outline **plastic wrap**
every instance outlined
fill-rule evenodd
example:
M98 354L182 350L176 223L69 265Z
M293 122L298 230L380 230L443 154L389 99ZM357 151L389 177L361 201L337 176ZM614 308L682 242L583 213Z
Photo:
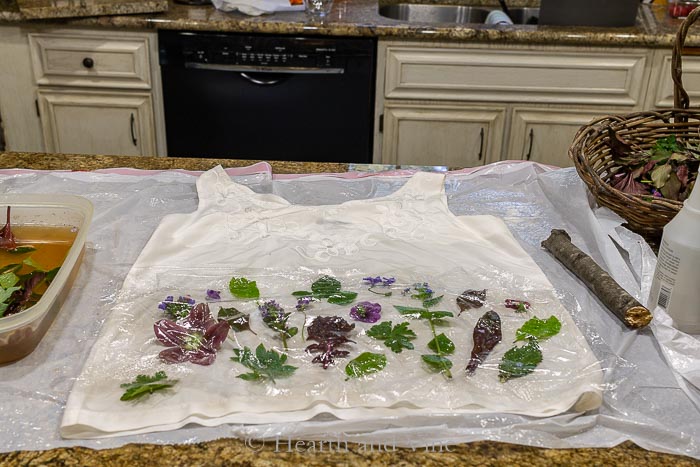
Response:
M196 423L214 425L223 422L250 423L299 422L324 413L345 420L421 415L508 412L540 417L559 413L572 408L580 412L600 406L602 387L602 369L573 321L547 286L503 271L485 270L481 275L447 270L440 276L426 277L416 270L383 271L381 277L396 279L390 286L373 287L384 296L370 291L362 271L329 269L259 270L234 269L237 276L256 281L260 290L259 300L235 300L227 290L232 272L192 269L158 274L158 287L152 294L121 297L99 345L91 357L89 367L74 390L82 402L71 404L61 431L67 437L89 437L144 432ZM206 301L205 290L216 289L223 299L207 303L214 318L221 307L232 307L250 317L250 331L232 332L212 365L168 364L157 357L166 347L154 338L154 323L168 315L157 307L164 298L188 295L198 302ZM499 367L507 350L516 347L516 330L537 317L561 322L561 330L551 337L539 340L543 360L530 374L501 383ZM313 360L316 354L304 350L312 343L309 326L320 316L338 316L355 326L347 335L350 342L339 347L350 355L338 358L325 369ZM237 377L250 371L240 364L231 362L232 349L255 348L260 344L288 357L287 363L298 368L291 377L252 383ZM492 309L500 316L503 338L470 377L464 372L473 346L472 334L478 318ZM120 383L129 382L138 374L152 374L161 370L179 381L174 390L133 403L120 402ZM305 311L296 311L297 298L291 295L296 290L308 291L313 282L324 276L332 276L341 282L343 291L359 294L350 304L338 305L321 298L310 303ZM394 353L380 340L367 336L368 330L382 322L406 323L416 336L411 348ZM400 313L395 306L424 308L421 301L411 297L427 280L435 298L444 297L430 311L448 311L453 315L435 321L435 335L428 320ZM300 330L283 343L279 333L265 324L260 307L271 300L289 313L286 326ZM438 335L447 337L455 347L442 350L453 366L450 377L425 365L420 356L437 353L429 344ZM365 352L383 356L387 365L375 374L349 379L346 364ZM484 305L460 313L456 300L468 280L468 286L487 290ZM373 323L363 322L356 306L379 307ZM506 306L514 299L528 301L521 311ZM517 347L529 342L524 338Z
M502 218L525 251L536 261L556 290L558 299L571 316L603 368L603 403L599 409L583 413L569 411L546 418L500 413L389 417L351 421L322 416L299 423L233 424L211 427L191 425L172 431L94 440L61 440L58 430L66 399L108 314L114 309L117 293L127 272L164 214L193 211L197 205L193 176L173 173L139 176L85 173L24 173L4 171L0 178L0 192L57 192L81 194L91 200L96 208L81 273L60 315L34 353L13 365L0 367L4 422L0 427L4 451L80 445L95 448L113 447L135 442L180 443L210 440L230 436L245 438L254 450L261 439L287 449L287 440L337 440L362 443L385 443L391 446L437 446L485 439L552 448L609 447L629 439L648 449L700 457L700 428L696 422L700 411L679 385L675 374L666 362L651 331L633 332L626 330L591 296L590 292L538 246L553 228L563 228L629 292L642 301L654 267L653 255L641 239L620 226L621 220L606 210L591 211L585 187L573 169L553 170L534 164L511 164L499 163L468 174L449 174L445 184L450 209L456 214L492 214ZM293 203L322 204L326 198L350 200L392 192L404 183L406 178L373 176L356 180L337 177L320 177L253 182L254 191L278 193ZM221 352L217 359L226 360L231 356ZM232 377L238 363L230 362Z

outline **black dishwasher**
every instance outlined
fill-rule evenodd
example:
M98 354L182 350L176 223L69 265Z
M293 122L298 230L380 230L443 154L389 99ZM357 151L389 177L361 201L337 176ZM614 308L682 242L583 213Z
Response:
M159 35L159 55L162 74L168 156L331 162L355 162L366 163L372 161L376 41L371 38L311 37L171 31L160 30Z

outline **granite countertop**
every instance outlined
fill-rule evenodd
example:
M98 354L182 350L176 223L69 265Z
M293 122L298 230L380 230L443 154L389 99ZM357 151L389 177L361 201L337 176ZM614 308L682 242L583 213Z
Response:
M422 465L527 465L531 466L550 465L658 465L693 466L700 464L691 458L647 451L628 441L611 448L549 449L487 441L482 441L449 446L434 450L399 448L383 446L371 448L363 445L342 445L321 451L317 445L314 449L308 442L299 445L285 439L282 444L252 442L236 439L222 439L214 441L176 445L130 444L119 448L98 450L79 447L50 449L43 451L19 451L0 454L0 465L81 465L85 466L120 465L221 465L339 465ZM131 167L145 169L172 169L205 170L220 164L226 167L247 166L256 161L245 160L77 155L29 153L0 153L0 168L21 168L45 170L89 170L114 167ZM271 161L274 173L344 172L349 167L345 164Z
M217 10L212 6L190 6L178 4L170 0L167 12L159 13L106 16L47 21L27 20L21 14L15 0L0 0L0 23L20 23L140 29L164 29L292 34L318 34L336 36L364 36L418 40L470 41L474 42L614 46L669 47L673 44L680 21L667 18L664 7L657 5L641 5L636 26L623 28L565 27L521 25L511 26L489 26L481 24L470 24L459 26L444 24L409 23L385 18L378 14L378 2L396 2L400 0L336 0L329 19L326 24L310 23L303 12L284 12L259 16L248 16L238 12L227 13ZM444 3L456 3L497 5L496 0L444 0ZM510 0L511 6L537 5L539 0ZM700 46L700 35L690 34L686 41L687 46ZM436 3L441 0L408 0L425 3Z

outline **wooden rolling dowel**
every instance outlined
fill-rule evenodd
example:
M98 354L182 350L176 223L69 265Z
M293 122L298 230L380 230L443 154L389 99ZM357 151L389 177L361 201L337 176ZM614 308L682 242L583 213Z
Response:
M553 229L549 237L540 244L568 269L581 279L603 304L628 327L634 329L642 328L650 323L652 319L651 312L630 295L605 271L591 258L572 243L570 237L566 231L558 229Z

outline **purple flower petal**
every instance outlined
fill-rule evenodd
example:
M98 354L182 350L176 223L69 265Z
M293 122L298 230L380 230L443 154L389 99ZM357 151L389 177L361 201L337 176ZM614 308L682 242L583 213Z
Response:
M193 307L186 319L187 324L192 328L205 329L209 321L213 320L209 308L208 304L204 303L199 303Z
M230 329L230 326L228 322L224 320L222 320L208 327L204 335L205 340L213 349L218 350L221 348L221 345L225 340L227 336Z
M159 358L168 363L181 363L187 361L187 358L184 350L179 347L172 347L159 352Z
M220 300L221 298L221 292L216 290L208 289L207 288L206 295L208 300Z
M190 330L168 319L161 319L154 324L154 331L157 339L166 346L182 346L185 338L190 335Z
M355 320L368 323L375 323L381 319L381 305L378 303L373 303L366 301L364 301L351 308L350 315Z

